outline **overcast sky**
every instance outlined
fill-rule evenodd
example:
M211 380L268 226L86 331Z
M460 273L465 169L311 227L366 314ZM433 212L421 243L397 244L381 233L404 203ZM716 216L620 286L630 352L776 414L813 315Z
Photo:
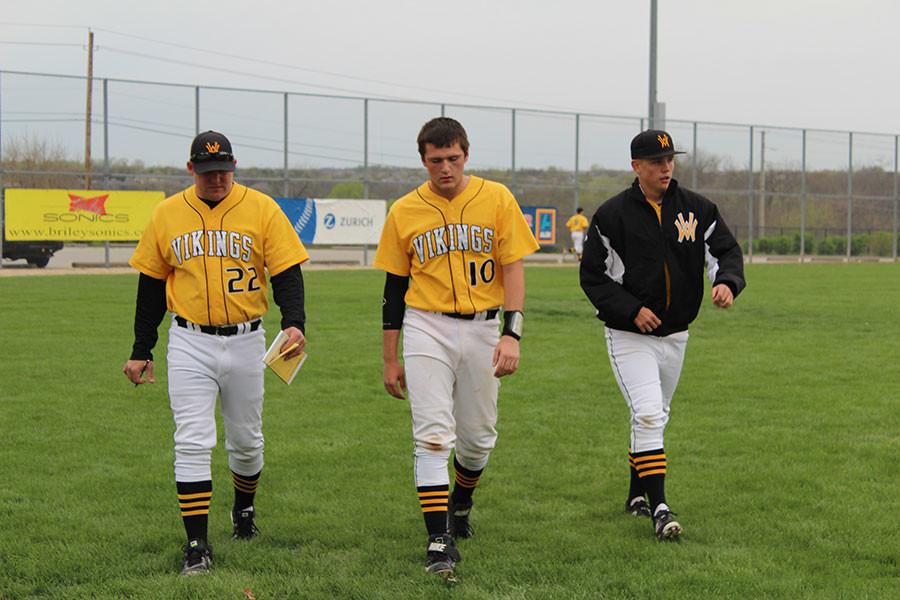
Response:
M428 100L442 102L554 109L641 117L647 113L650 0L462 0L435 3L419 0L188 1L157 0L147 3L96 0L6 1L0 19L0 69L81 75L85 73L87 29L95 32L95 76L101 77ZM897 43L900 3L893 0L756 0L747 3L724 0L659 0L658 98L667 104L667 118L798 127L899 133Z
M647 109L648 78L649 0L457 0L453 2L425 2L418 0L327 0L290 2L265 0L156 1L147 3L96 0L4 2L0 42L85 43L88 26L96 29L96 76L262 87L292 91L340 91L474 103L564 108L608 114L643 115ZM668 117L776 125L900 132L897 98L897 38L900 4L893 0L758 0L749 3L722 0L659 0L659 100L666 102ZM84 74L86 59L83 47L1 44L0 69ZM289 65L291 69L178 48L175 44ZM269 76L273 80L202 69L199 65ZM166 61L135 55L150 54Z

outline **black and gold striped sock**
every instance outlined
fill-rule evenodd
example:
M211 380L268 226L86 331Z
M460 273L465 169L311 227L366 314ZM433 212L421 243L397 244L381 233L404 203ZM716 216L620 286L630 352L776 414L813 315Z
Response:
M665 495L665 478L667 463L666 456L663 448L631 454L631 459L639 477L642 486L647 495L651 509L655 510L658 505L666 502Z
M419 500L429 535L442 534L446 533L448 528L447 516L448 510L449 485L426 486L418 486L417 491Z
M472 496L478 484L484 469L473 471L461 466L454 456L455 482L451 500L454 505L462 505L467 506L472 503Z
M254 475L248 476L240 475L232 471L232 477L234 488L234 510L242 510L248 508L253 505L254 500L257 489L261 471Z
M196 482L176 482L177 492L181 514L188 540L197 539L207 540L209 506L212 494L212 480Z
M635 498L644 497L645 492L636 468L633 455L630 447L628 453L629 454L630 482L628 498L629 502Z

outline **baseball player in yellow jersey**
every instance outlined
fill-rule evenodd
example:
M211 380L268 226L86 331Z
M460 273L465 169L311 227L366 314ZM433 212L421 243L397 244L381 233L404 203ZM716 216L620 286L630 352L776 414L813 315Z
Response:
M578 207L575 214L566 221L566 226L570 231L573 244L573 250L580 262L583 251L583 244L585 236L585 230L589 227L589 223L587 219L583 214L583 208Z
M306 345L303 278L299 265L310 258L287 218L272 198L233 181L235 161L230 142L223 134L209 131L195 137L187 166L195 184L158 204L129 264L140 272L134 328L136 341L123 373L136 385L154 381L152 349L157 341L157 329L167 309L172 313L167 356L169 397L174 419L175 477L180 508L188 540L184 548L182 575L203 574L209 569L213 553L207 539L207 521L212 492L211 451L216 443L215 402L219 394L234 490L232 517L234 539L252 539L257 533L253 503L263 464L262 416L265 337L261 321L268 308L266 270L282 315L281 328L290 337L281 350L296 346L285 358L297 356Z
M373 264L386 272L383 309L384 386L391 395L402 399L408 386L415 451L415 480L429 538L426 553L426 570L455 582L454 565L460 558L453 538L469 538L473 532L469 520L473 494L496 441L497 401L500 377L514 373L518 368L525 293L523 258L539 248L512 193L503 185L464 173L469 144L464 127L454 119L440 117L425 123L418 136L418 150L430 180L393 203L387 217ZM449 456L454 449L455 485L451 496L448 472ZM401 326L403 333L403 364L397 356ZM503 307L502 334L498 314Z

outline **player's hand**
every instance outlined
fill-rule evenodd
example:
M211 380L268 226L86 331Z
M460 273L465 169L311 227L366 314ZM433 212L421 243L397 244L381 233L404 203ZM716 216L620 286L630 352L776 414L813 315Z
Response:
M288 360L299 356L305 348L306 343L306 339L303 333L296 327L289 327L282 330L288 337L288 338L279 349L279 353L283 352L288 348L297 343L298 347L284 355L284 360Z
M712 289L712 301L717 307L728 309L733 303L734 299L733 294L729 286L725 284L717 284Z
M384 364L384 387L389 394L399 399L405 399L405 395L406 387L404 366L397 360L392 361L386 361Z
M520 357L520 350L519 341L513 337L509 336L501 336L500 340L495 348L491 365L495 367L494 376L499 378L514 373L518 368Z
M128 360L123 367L123 372L128 379L137 386L146 383L155 383L153 371L153 360ZM146 373L146 379L142 376Z
M660 319L648 308L642 306L638 314L633 321L638 328L643 333L649 333L655 330L661 323Z

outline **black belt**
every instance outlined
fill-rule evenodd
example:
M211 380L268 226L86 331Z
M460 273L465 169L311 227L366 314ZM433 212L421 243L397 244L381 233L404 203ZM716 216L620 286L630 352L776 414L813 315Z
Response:
M462 313L451 313L441 313L445 316L452 318L466 320L475 320L477 313L468 314ZM499 309L491 309L486 311L485 312L485 320L491 320L495 318L499 312Z
M175 316L175 321L178 326L190 329L197 329L203 333L212 335L225 336L231 336L236 335L239 331L239 325L217 326L213 326L194 324L179 316ZM249 332L257 331L261 324L261 318L249 323Z

